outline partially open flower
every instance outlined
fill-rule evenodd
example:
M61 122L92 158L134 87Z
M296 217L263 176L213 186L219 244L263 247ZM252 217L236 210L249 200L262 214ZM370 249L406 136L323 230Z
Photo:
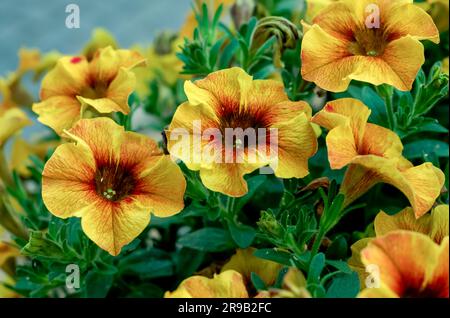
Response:
M235 197L243 196L248 190L244 175L267 165L272 167L277 177L284 178L302 178L308 174L308 160L317 151L317 140L310 122L311 110L306 102L293 102L289 100L281 83L271 80L255 80L240 68L232 68L211 73L204 79L198 81L185 83L185 92L189 100L179 106L167 131L168 149L171 155L184 161L189 169L199 171L202 182L209 189Z
M321 11L313 20L314 25L310 26L305 24L302 46L302 68L301 72L304 79L315 83L322 88L329 91L338 92L346 90L351 80L367 82L377 85L385 83L393 86L402 91L410 90L417 73L424 61L424 46L418 41L427 39L439 43L439 33L431 17L411 1L399 0L388 1L384 0L343 0L331 4Z
M128 114L130 110L128 103L128 98L135 88L136 83L135 76L130 70L135 67L143 64L145 60L139 53L127 50L114 50L110 46L97 51L91 62L84 56L64 57L59 60L54 68L43 78L40 94L41 102L33 105L33 111L39 115L39 121L52 128L59 134L73 126L79 119L117 112Z
M449 298L449 237L445 237L441 244L437 244L426 235L410 231L395 231L373 240L361 251L361 260L366 267L370 266L373 270L374 285L367 286L358 296L365 298L389 298L393 297L410 298L416 297L421 298L433 297Z
M408 199L417 218L429 211L439 195L445 180L443 172L428 162L415 167L402 156L403 146L399 138L394 132L377 125L367 123L370 113L369 108L356 99L346 98L327 103L323 109L313 117L312 121L329 130L326 140L330 165L331 169L339 169L348 166L340 191L345 195L345 204L347 205L365 193L376 184L382 182L390 184L399 189Z
M151 213L159 217L166 217L177 213L183 209L184 204L183 199L186 183L180 168L166 156L161 154L155 142L149 138L133 132L126 132L109 118L98 118L94 119L82 119L65 134L75 142L60 145L46 164L43 172L42 195L45 204L51 213L61 218L80 217L83 230L96 244L113 255L118 255L124 245L128 244L142 232L149 223Z
M174 292L166 292L164 297L167 298L249 298L242 275L234 270L228 270L214 276L213 278L209 278L202 276L193 276L184 280Z

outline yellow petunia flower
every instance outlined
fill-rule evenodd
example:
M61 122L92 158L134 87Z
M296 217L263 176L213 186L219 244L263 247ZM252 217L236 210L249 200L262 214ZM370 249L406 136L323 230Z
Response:
M429 237L421 233L409 231L394 231L384 236L376 238L369 242L367 247L361 251L361 259L363 264L372 269L373 284L361 291L358 297L365 298L393 298L430 297L449 298L449 239L447 235L440 244L437 244Z
M60 145L46 164L43 172L42 189L43 201L51 213L61 218L80 217L82 228L86 235L100 247L115 256L119 254L122 247L129 243L141 233L149 223L151 213L159 217L167 217L175 214L182 210L184 205L183 199L186 183L180 168L166 156L161 154L155 142L149 138L133 132L126 132L110 118L81 119L64 134L75 142Z
M33 109L39 116L39 121L55 130L59 134L73 126L79 119L94 116L116 112L128 114L130 110L128 103L128 98L135 88L136 82L135 75L129 70L145 63L145 59L137 52L126 50L114 50L111 46L97 51L91 62L83 56L65 57L58 60L56 66L43 78L40 94L41 102L33 104Z
M430 16L410 0L343 0L331 4L321 11L313 20L314 25L310 26L305 24L301 55L302 61L301 73L304 79L313 82L325 90L336 92L345 91L352 79L378 85L385 83L393 86L402 91L410 90L419 69L424 62L424 46L418 41L427 39L439 43L439 32Z
M259 258L253 255L256 249L254 248L249 248L245 249L238 249L234 255L230 259L223 267L220 272L222 272L230 270L234 270L240 273L243 277L247 285L251 284L251 274L252 272L258 275L264 282L267 286L271 286L275 283L278 276L279 272L283 266L281 264Z
M385 128L367 122L371 111L359 100L348 98L344 98L327 103L324 108L313 117L312 121L329 130L326 140L330 165L331 169L339 169L348 166L340 191L345 195L345 204L347 205L362 195L377 183L384 182L392 185L401 191L408 199L417 218L429 211L439 195L445 180L443 172L428 162L415 167L402 156L403 146L398 136L393 132Z
M234 270L228 270L219 274L215 274L213 278L209 278L202 276L193 276L184 280L174 292L166 292L164 296L166 298L249 298L242 275Z
M420 218L416 220L413 210L409 207L391 216L382 211L377 214L374 223L375 236L380 237L399 230L411 231L421 233L428 236L437 244L441 244L445 237L449 235L449 205L438 205L431 212L426 214ZM369 243L374 238L364 238L354 243L351 247L352 255L348 262L351 268L357 272L360 278L361 287L365 288L365 282L369 274L361 260L361 252Z
M267 165L272 167L277 177L284 178L302 178L308 174L308 158L314 155L317 149L317 140L310 123L311 109L305 101L292 102L288 98L281 83L271 80L255 80L239 67L210 73L206 78L193 83L189 81L185 83L185 91L188 101L179 106L167 131L168 149L171 155L184 161L188 168L200 172L200 177L204 185L211 190L235 197L243 196L248 190L244 175Z

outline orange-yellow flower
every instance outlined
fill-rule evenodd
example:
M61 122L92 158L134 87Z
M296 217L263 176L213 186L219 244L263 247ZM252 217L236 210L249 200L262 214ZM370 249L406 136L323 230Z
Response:
M142 232L149 223L151 213L159 217L167 217L175 214L182 210L184 205L183 199L186 183L181 171L177 165L159 151L155 142L149 138L133 132L126 132L109 118L81 119L65 134L75 142L60 145L46 164L43 172L42 195L45 204L51 213L61 218L80 217L83 230L90 239L103 249L114 255L118 255L122 247L130 242Z
M206 78L193 83L189 81L185 83L185 91L188 101L179 106L167 132L169 153L184 161L189 169L199 171L202 182L208 189L236 197L244 195L248 190L244 175L269 164L273 168L277 177L284 178L302 178L308 174L308 159L317 151L317 140L310 122L311 110L307 102L291 102L288 98L281 83L271 80L255 80L239 67L210 73ZM253 138L237 134L238 131L253 133ZM234 131L236 136L230 136ZM186 151L187 146L191 147Z
M373 286L369 286L360 293L357 297L370 298L383 298L400 297L404 298L417 297L449 297L449 239L447 235L440 244L437 244L429 237L421 233L409 231L394 231L384 236L376 238L369 242L367 247L361 251L361 259L364 265L376 270L373 278L379 281Z
M370 113L369 108L356 99L345 98L330 102L319 112L313 117L312 121L329 130L326 140L330 165L331 169L339 169L348 166L341 188L341 192L346 195L345 204L349 204L359 197L376 184L382 182L390 184L399 189L408 199L417 218L429 211L439 195L445 180L443 172L429 163L424 163L418 166L414 166L402 156L403 146L399 138L394 132L377 125L367 123Z
M429 39L434 42L439 43L439 33L431 17L411 0L344 0L331 4L321 11L313 20L313 26L306 25L302 45L302 68L301 73L304 79L315 83L323 89L335 92L345 91L352 79L379 85L385 83L393 86L403 91L410 90L417 73L424 61L424 49L419 40Z
M449 235L449 205L437 205L431 212L426 214L417 220L411 207L409 207L391 216L382 211L377 214L374 223L375 237L380 237L399 230L410 231L424 234L431 238L437 244L441 244L444 239ZM357 272L360 278L361 287L365 288L365 282L369 274L361 260L361 252L373 238L369 237L360 240L351 245L352 257L347 261L351 268Z
M166 292L164 297L167 298L249 298L242 275L234 270L228 270L219 274L215 274L213 278L209 278L202 276L193 276L184 280L174 292Z
M145 59L137 52L126 50L114 50L110 46L97 51L90 62L83 56L67 56L59 59L56 65L43 79L40 94L41 102L33 105L33 111L39 115L39 121L51 127L59 134L73 126L79 119L114 112L120 112L127 115L130 110L128 103L128 98L135 88L135 75L129 70L144 63Z

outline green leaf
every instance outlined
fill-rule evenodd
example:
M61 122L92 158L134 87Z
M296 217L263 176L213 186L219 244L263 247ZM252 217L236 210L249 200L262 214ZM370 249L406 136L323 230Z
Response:
M331 266L335 268L344 273L348 274L352 273L352 271L351 269L345 261L330 260L326 260L326 264Z
M254 286L257 291L263 290L267 290L267 287L265 283L255 272L251 272L251 280Z
M340 273L335 276L330 286L327 291L326 296L328 298L354 298L358 293L360 289L360 284L357 272L353 272L349 274L345 273Z
M56 243L46 238L46 236L43 232L37 231L30 231L30 237L29 242L24 246L21 252L24 255L32 257L41 257L53 259L60 259L64 258L64 253L61 247Z
M229 220L228 223L229 228L231 236L237 245L241 248L245 248L249 247L252 243L256 235L256 231L253 227L235 222L234 220Z
M404 146L403 154L406 158L411 159L415 159L430 156L433 152L439 157L444 157L449 158L449 147L448 143L442 141L427 139L419 140L409 143Z
M236 246L235 245L229 233L223 229L215 228L204 228L188 234L182 237L178 240L178 244L185 247L206 252L220 252L232 249Z
M326 254L327 258L334 259L344 259L347 255L348 245L346 239L341 235L340 235L336 237L328 248L326 252Z
M85 281L86 287L86 297L91 298L102 298L106 297L112 285L113 281L113 275L107 275L101 274L95 271L92 271L87 274Z
M315 255L311 261L308 272L308 276L307 277L308 283L317 283L320 281L320 277L323 270L325 266L325 256L323 253L319 253Z
M129 272L135 273L144 278L149 279L159 277L165 277L173 275L173 265L172 261L168 260L159 260L153 259L155 260L147 260L129 265L126 269Z
M267 260L273 261L284 265L290 266L292 265L291 260L291 254L287 252L279 250L277 250L274 248L268 248L264 249L259 249L255 251L253 255L260 258Z

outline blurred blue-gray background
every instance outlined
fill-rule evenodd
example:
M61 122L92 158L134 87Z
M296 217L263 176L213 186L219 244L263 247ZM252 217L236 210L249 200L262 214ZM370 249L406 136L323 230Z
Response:
M58 50L63 53L72 54L79 52L90 37L92 30L96 27L103 27L109 30L116 38L123 48L137 43L148 44L157 32L165 29L176 30L183 24L190 7L191 0L48 0L0 0L0 76L16 69L17 59L17 52L20 47L38 48L42 51ZM68 29L65 24L66 18L69 13L65 12L66 6L73 3L80 7L80 29Z

